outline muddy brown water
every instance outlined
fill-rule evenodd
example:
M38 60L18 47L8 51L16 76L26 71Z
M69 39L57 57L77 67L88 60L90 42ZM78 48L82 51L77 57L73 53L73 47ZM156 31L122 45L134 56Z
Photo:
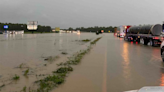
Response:
M147 46L133 42L128 42L123 40L123 38L118 38L113 36L113 34L104 34L102 39L95 45L90 54L86 55L82 61L80 65L75 67L75 71L71 73L64 84L51 92L106 92L122 92L126 91L139 89L145 86L164 86L164 66L160 56L160 49L159 47L155 47Z
M70 73L66 79L65 83L51 91L54 92L121 92L130 90L139 89L145 86L164 86L164 66L161 59L160 54L160 47L155 47L147 46L133 42L129 42L125 41L121 38L114 37L113 34L103 34L98 36L93 33L84 33L80 35L74 34L38 34L10 35L0 35L0 85L4 83L8 83L8 86L4 87L1 91L6 92L20 91L24 86L31 86L35 80L39 79L44 77L36 78L35 74L49 74L58 67L53 66L60 62L65 61L68 56L84 47L88 45L87 43L81 43L74 41L81 39L95 39L100 36L104 37L94 46L91 52L84 56L81 63L74 67L74 71ZM18 69L20 68L13 68L25 62L25 66L30 66L31 72L28 77L24 77L22 72L28 68ZM44 67L43 65L45 62L43 57L56 56L57 54L61 57L51 64L50 63L46 63L48 67ZM14 74L20 75L20 80L16 81L11 81L11 79ZM68 52L68 55L61 55L62 51Z
M56 64L63 62L67 60L67 57L71 56L72 54L85 48L89 45L89 42L87 43L79 41L80 40L89 39L93 40L101 36L96 36L95 34L91 33L74 34L68 33L69 34L64 33L60 34L54 34L30 34L14 35L6 34L0 35L0 86L4 84L7 85L0 90L3 92L11 92L18 91L22 90L26 85L27 88L32 87L29 89L35 89L35 85L33 85L35 81L45 77L53 73L51 72L55 70L58 68ZM51 61L45 61L46 58L50 57L54 58L55 56L59 56L59 58ZM15 74L20 76L20 79L17 81L13 81L12 79ZM30 70L28 74L28 76L23 76L24 72L28 69ZM60 54L63 52L69 53L66 55ZM16 67L20 67L21 63L22 64L22 68L18 68ZM46 76L41 76L44 75Z

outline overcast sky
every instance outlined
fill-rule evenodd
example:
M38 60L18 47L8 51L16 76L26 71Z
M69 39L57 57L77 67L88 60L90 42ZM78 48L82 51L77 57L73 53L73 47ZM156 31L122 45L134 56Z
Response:
M72 27L74 28L79 27L110 26L129 25L150 24L160 23L161 25L164 20L164 0L0 0L0 22L23 23L27 23L27 21L38 21L40 25L49 25L52 27L58 27L65 28Z

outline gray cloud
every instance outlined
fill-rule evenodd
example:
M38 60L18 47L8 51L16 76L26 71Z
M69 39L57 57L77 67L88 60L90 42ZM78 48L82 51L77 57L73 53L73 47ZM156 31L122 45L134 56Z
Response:
M164 22L164 7L163 9L164 1L162 0L1 0L0 7L0 22L24 23L28 21L34 20L39 22L39 24L44 25L49 25L53 27L59 27L63 28L74 27L80 27L85 26L83 27L96 26L111 26L128 25L149 24L162 23L163 20Z

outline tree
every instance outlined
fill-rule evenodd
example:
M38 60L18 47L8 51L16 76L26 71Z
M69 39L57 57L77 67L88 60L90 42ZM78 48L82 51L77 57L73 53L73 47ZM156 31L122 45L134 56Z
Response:
M70 26L68 30L70 31L73 31L73 28L71 27Z

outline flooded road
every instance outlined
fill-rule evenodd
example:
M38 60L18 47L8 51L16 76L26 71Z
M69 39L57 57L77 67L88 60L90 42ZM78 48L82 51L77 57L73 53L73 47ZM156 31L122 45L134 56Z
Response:
M139 89L145 86L164 86L164 66L161 59L160 54L160 47L155 47L147 46L133 42L129 42L125 41L121 38L114 37L113 34L102 34L98 36L93 33L82 33L81 35L73 34L35 34L13 35L0 35L0 82L7 77L12 78L13 75L16 74L20 75L21 79L18 82L16 86L15 83L11 83L11 86L4 88L3 92L7 92L20 91L16 89L21 89L25 86L31 85L36 79L34 74L45 74L45 73L49 74L56 68L53 63L46 67L41 67L32 73L28 79L24 78L22 72L23 68L22 70L13 68L16 67L23 63L27 63L28 64L36 66L35 67L31 67L33 71L36 67L46 61L44 61L43 57L54 56L60 56L59 61L63 61L65 57L59 54L64 51L70 54L80 50L80 47L87 46L86 43L81 43L76 40L91 39L93 40L101 36L102 37L88 54L85 55L80 64L74 67L74 71L70 73L66 79L65 83L54 89L52 92L121 92L131 90Z
M120 92L139 89L145 86L164 86L164 66L161 59L160 54L160 49L159 47L155 47L147 46L133 42L128 42L123 40L123 38L118 38L113 36L113 34L103 34L103 38L94 46L92 51L91 52L91 53L84 57L84 58L81 64L76 67L75 66L75 71L70 74L66 81L62 86L58 88L51 92L54 92L85 92Z
M139 89L144 86L163 86L164 81L163 77L164 72L164 68L160 55L160 49L159 47L155 47L147 46L133 42L127 42L122 39L123 38L118 38L114 37L114 40L112 37L108 37L110 38L107 38L107 80L107 88L108 92L112 90L114 92L119 92L129 90Z

